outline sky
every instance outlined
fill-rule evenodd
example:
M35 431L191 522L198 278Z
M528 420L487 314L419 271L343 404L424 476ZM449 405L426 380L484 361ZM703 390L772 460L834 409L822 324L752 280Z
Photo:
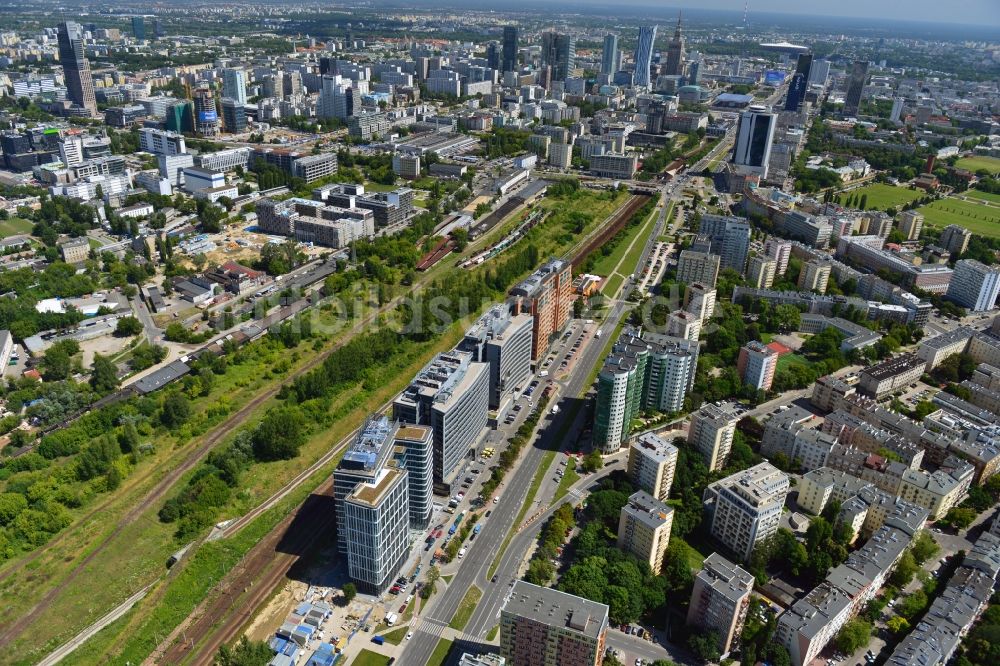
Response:
M910 21L937 22L1000 27L1000 0L749 0L751 19L754 12L773 12L795 14L887 19L900 19ZM648 5L662 8L666 5L679 6L689 5L708 10L743 11L744 0L698 0L697 4L682 0L630 0L629 5ZM995 39L1000 40L1000 28ZM592 5L590 1L584 0L585 4Z

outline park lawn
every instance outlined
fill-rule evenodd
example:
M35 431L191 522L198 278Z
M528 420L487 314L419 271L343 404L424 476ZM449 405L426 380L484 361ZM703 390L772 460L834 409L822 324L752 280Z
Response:
M388 185L368 180L364 184L365 190L371 192L388 192L397 189L401 185Z
M784 369L788 368L794 365L800 365L809 366L813 363L804 357L795 353L789 353L779 356L775 370L776 373L780 372Z
M487 634L486 639L487 641L492 642L496 637L498 633L499 629L499 625L494 625Z
M389 663L389 657L372 651L367 649L362 649L355 659L351 662L351 666L387 666Z
M601 288L601 292L608 297L614 297L618 292L625 278L619 274L614 274L607 278Z
M921 191L886 184L876 183L841 194L841 198L846 200L846 196L853 196L857 198L867 195L867 209L873 209L882 210L907 204L925 194Z
M0 239L19 234L29 234L33 227L33 222L17 217L11 217L6 220L0 221Z
M996 204L1000 204L1000 194L994 194L974 189L970 189L961 194L966 197Z
M942 227L953 224L963 227L976 234L989 237L1000 238L1000 208L970 201L949 198L934 201L916 210L923 215L927 224L934 227Z
M639 273L642 267L638 266L642 253L645 248L647 239L651 233L659 213L659 209L655 207L645 222L640 227L638 234L625 240L630 242L634 240L631 249L629 249L623 260L620 272L626 275Z
M405 637L410 628L405 626L381 635L386 641L395 645L399 645Z
M443 666L446 662L452 647L453 640L442 638L439 641L426 666Z
M954 166L974 172L984 169L995 175L1000 173L1000 158L984 156L961 157Z
M449 624L450 627L459 631L463 631L482 596L482 592L477 586L472 586L467 591L454 616Z

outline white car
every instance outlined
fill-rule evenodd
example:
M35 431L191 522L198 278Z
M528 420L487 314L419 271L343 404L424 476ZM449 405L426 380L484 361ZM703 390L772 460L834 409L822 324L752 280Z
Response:
M493 498L493 503L496 504L498 503L499 499L498 495Z
M413 632L411 631L409 632L408 632L406 636L406 640L410 640L413 636Z

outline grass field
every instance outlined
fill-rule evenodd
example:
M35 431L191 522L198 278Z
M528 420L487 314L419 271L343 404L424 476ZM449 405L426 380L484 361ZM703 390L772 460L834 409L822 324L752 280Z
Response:
M496 637L498 633L499 629L499 625L496 625L491 628L486 637L487 641L493 641Z
M956 167L975 172L981 169L985 169L994 175L1000 173L1000 158L985 156L961 157L956 163Z
M995 204L1000 204L1000 194L994 194L974 189L970 189L961 194L967 198L976 199Z
M426 666L443 666L445 663L451 650L452 644L451 640L442 638L439 641Z
M852 196L859 197L867 195L867 209L884 210L891 207L897 207L908 203L922 196L923 192L885 184L872 184L840 195L841 201L846 201L847 197Z
M645 244L642 239L648 235L655 218L652 214L647 220L628 230L626 234L609 255L600 257L595 263L593 269L596 274L604 276L610 275L625 259L621 274L631 274L634 270L634 262L637 261ZM633 251L628 258L625 254L630 250L630 244ZM659 213L659 208L654 209L654 215ZM634 255L633 264L628 262ZM640 239L633 245L635 239Z
M363 648L356 658L351 662L351 666L386 666L389 662L389 657Z
M794 365L803 365L808 366L812 364L809 360L799 354L789 353L779 357L775 370L776 373Z
M13 217L6 220L0 221L0 238L5 238L13 235L30 233L33 227L33 222L21 218Z
M935 227L943 227L953 223L982 236L995 237L1000 237L1000 207L949 198L936 201L916 209L925 217L926 224Z
M405 637L409 630L411 628L403 626L405 627L400 627L382 635L385 641L395 645L399 645Z
M609 277L602 286L601 291L606 297L614 297L617 293L625 279L623 276L616 274Z
M575 469L576 465L575 459L569 458L564 469L564 474L561 479L555 492L552 504L556 503L564 496L568 493L570 487L578 481L580 477Z
M482 596L482 592L477 586L473 586L468 589L449 625L452 628L461 631L465 628Z

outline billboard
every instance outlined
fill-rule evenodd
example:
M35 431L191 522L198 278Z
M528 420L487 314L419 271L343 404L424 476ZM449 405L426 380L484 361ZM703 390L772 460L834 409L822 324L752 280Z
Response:
M763 81L765 85L774 86L780 85L785 81L786 73L780 70L766 70L764 73Z
M198 111L198 119L199 123L210 123L217 122L218 118L216 111L212 110L205 111Z

